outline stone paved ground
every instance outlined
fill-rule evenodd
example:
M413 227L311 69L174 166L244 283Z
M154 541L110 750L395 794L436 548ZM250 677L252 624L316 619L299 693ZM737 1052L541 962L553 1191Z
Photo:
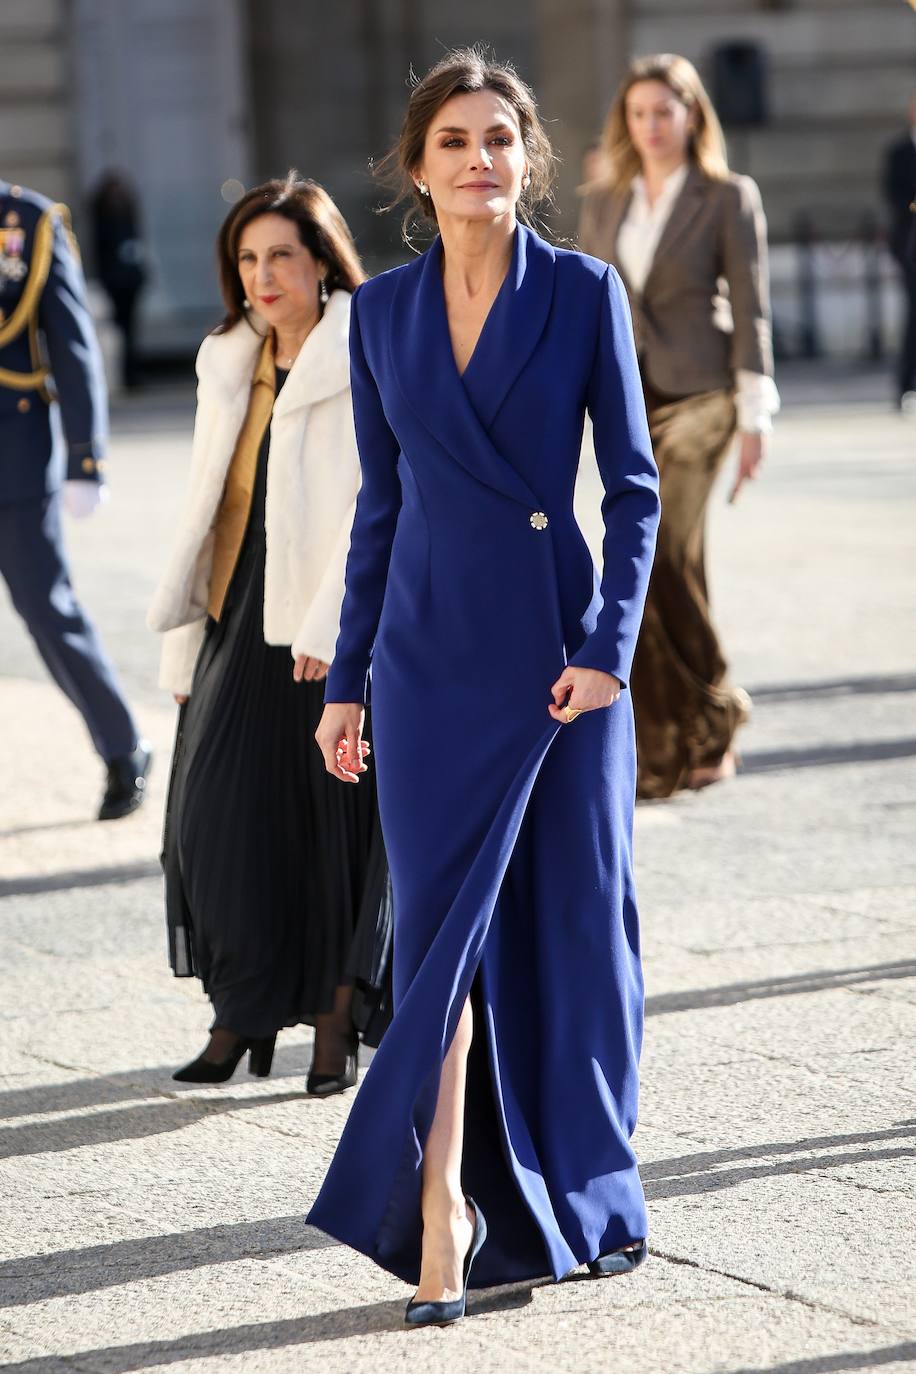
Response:
M301 1094L309 1034L288 1032L269 1081L238 1079L222 1089L179 1089L168 1073L202 1043L208 1009L195 986L172 980L165 965L156 851L173 712L154 687L156 648L141 618L172 525L187 452L188 398L178 394L132 404L115 419L114 502L94 523L71 530L78 584L102 625L159 753L149 807L116 827L91 821L101 777L76 717L50 686L5 602L0 608L0 936L4 953L0 992L0 1355L17 1374L250 1371L424 1371L578 1374L637 1369L649 1374L813 1374L916 1366L916 941L916 581L916 427L887 413L874 383L851 376L826 386L792 376L767 478L734 510L715 498L710 544L715 602L737 676L756 699L740 778L717 790L639 809L637 840L649 1003L639 1146L652 1213L652 1261L631 1280L512 1287L474 1297L471 1316L458 1330L405 1332L401 1318L408 1289L301 1223L347 1113L347 1099L315 1103Z

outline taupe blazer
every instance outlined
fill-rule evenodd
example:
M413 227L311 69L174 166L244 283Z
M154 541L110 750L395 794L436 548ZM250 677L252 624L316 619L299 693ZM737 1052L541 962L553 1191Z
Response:
M629 285L616 257L617 236L632 195L598 188L585 193L580 221L579 244L582 251L615 265L628 288L641 367L648 384L665 395L682 396L734 387L737 370L773 375L767 264L766 223L758 188L751 178L733 175L722 181L710 179L693 166L665 224L643 291L637 292Z

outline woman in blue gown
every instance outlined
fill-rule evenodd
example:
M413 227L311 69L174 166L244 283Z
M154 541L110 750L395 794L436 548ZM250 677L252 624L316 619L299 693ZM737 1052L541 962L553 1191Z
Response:
M352 387L363 482L352 532L341 628L317 737L329 770L351 786L364 769L360 739L369 668L380 809L394 887L394 1019L362 1085L309 1221L418 1287L408 1321L446 1321L462 1314L472 1259L472 1287L564 1273L585 1262L598 1274L630 1269L645 1255L646 1207L630 1139L635 1126L643 999L631 850L635 773L634 731L626 685L642 611L658 516L657 483L625 295L613 267L551 246L517 218L547 191L553 158L530 92L516 74L471 50L448 55L414 88L396 156L410 192L440 232L423 256L362 286L354 296L351 330ZM600 582L572 509L585 414L590 413L603 485L604 571Z

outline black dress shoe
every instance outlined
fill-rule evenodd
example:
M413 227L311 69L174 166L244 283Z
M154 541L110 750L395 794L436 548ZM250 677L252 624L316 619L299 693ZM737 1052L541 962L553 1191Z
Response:
M647 1243L644 1239L633 1249L624 1248L611 1251L588 1263L588 1270L595 1278L630 1273L646 1261L648 1254Z
M207 1084L223 1083L230 1079L246 1051L249 1053L249 1073L258 1077L267 1077L270 1073L276 1036L262 1039L240 1039L224 1060L216 1061L205 1058L204 1053L172 1074L173 1081Z
M310 1071L306 1080L306 1090L309 1095L321 1097L331 1096L356 1086L358 1073L358 1046L347 1057L344 1072L338 1075L318 1074Z
M151 768L153 757L152 749L148 741L141 739L131 753L109 761L106 789L98 815L100 821L122 818L139 808L145 798L147 778Z
M465 1203L474 1210L475 1220L472 1241L465 1259L463 1274L463 1289L459 1298L448 1301L420 1301L413 1299L408 1303L405 1312L405 1322L411 1326L448 1325L464 1317L466 1311L468 1284L473 1262L486 1240L487 1230L485 1219L478 1205L468 1196Z

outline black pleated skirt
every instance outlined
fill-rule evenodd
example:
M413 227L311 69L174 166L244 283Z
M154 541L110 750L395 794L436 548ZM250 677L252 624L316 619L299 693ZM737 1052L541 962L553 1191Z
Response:
M265 438L247 533L220 621L209 619L188 703L181 709L167 806L163 849L170 960L176 976L199 976L214 1008L214 1024L246 1037L263 1037L332 1010L337 986L353 984L353 1022L368 1044L377 1044L390 1015L391 895L371 768L354 787L328 775L313 737L323 709L323 683L294 683L290 647L266 645L263 630L267 442Z

